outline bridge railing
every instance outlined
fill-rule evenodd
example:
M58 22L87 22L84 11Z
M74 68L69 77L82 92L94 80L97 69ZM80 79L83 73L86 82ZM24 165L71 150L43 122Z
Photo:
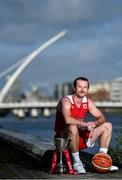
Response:
M0 109L7 109L22 108L56 108L58 102L56 101L52 101L54 102L16 102L10 103L12 102L8 103L0 103Z
M0 109L7 109L22 108L56 108L58 101L52 101L50 102L10 102L4 103L6 102L0 103ZM97 107L104 108L122 108L122 102L115 102L106 101L102 102L95 102L95 104Z

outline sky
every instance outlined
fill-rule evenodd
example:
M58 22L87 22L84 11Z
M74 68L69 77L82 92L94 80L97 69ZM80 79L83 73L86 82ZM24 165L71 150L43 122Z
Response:
M67 34L62 38L46 49L28 66L20 76L22 85L24 88L33 85L40 85L50 87L57 83L63 83L68 81L72 81L78 76L85 76L91 81L101 81L106 80L110 81L116 78L122 76L122 0L0 0L0 73L20 60L32 52L56 34L64 30L67 30ZM5 78L1 78L0 81L1 88L5 82Z

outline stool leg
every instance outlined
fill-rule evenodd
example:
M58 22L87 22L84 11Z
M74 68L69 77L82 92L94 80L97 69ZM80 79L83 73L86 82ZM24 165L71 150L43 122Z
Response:
M61 152L60 152L60 156L59 167L59 172L62 173L63 173L64 169L63 168L63 164L62 157L63 153Z
M63 152L64 152L68 166L70 175L71 174L74 174L74 170L72 164L69 152L66 148Z
M52 164L50 172L52 174L54 171L56 167L57 159L57 152L58 154L57 150L54 150L52 161Z

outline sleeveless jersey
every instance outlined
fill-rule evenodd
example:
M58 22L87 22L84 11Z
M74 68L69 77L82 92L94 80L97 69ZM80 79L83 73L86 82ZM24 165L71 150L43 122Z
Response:
M71 116L77 119L77 120L82 119L84 119L86 115L86 114L88 111L88 98L85 96L83 97L81 105L78 109L77 105L75 103L74 99L72 95L69 95L65 97L68 98L71 104L70 113L71 111ZM67 126L64 120L62 113L57 109L56 118L55 124L55 128L56 136L60 137L61 135L62 130Z

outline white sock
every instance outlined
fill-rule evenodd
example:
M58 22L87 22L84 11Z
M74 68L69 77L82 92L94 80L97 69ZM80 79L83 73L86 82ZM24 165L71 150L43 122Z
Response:
M101 148L100 147L99 152L107 153L108 151L108 149L106 148Z
M72 153L73 159L74 159L74 163L80 162L81 161L79 156L79 152L74 152L76 153Z

